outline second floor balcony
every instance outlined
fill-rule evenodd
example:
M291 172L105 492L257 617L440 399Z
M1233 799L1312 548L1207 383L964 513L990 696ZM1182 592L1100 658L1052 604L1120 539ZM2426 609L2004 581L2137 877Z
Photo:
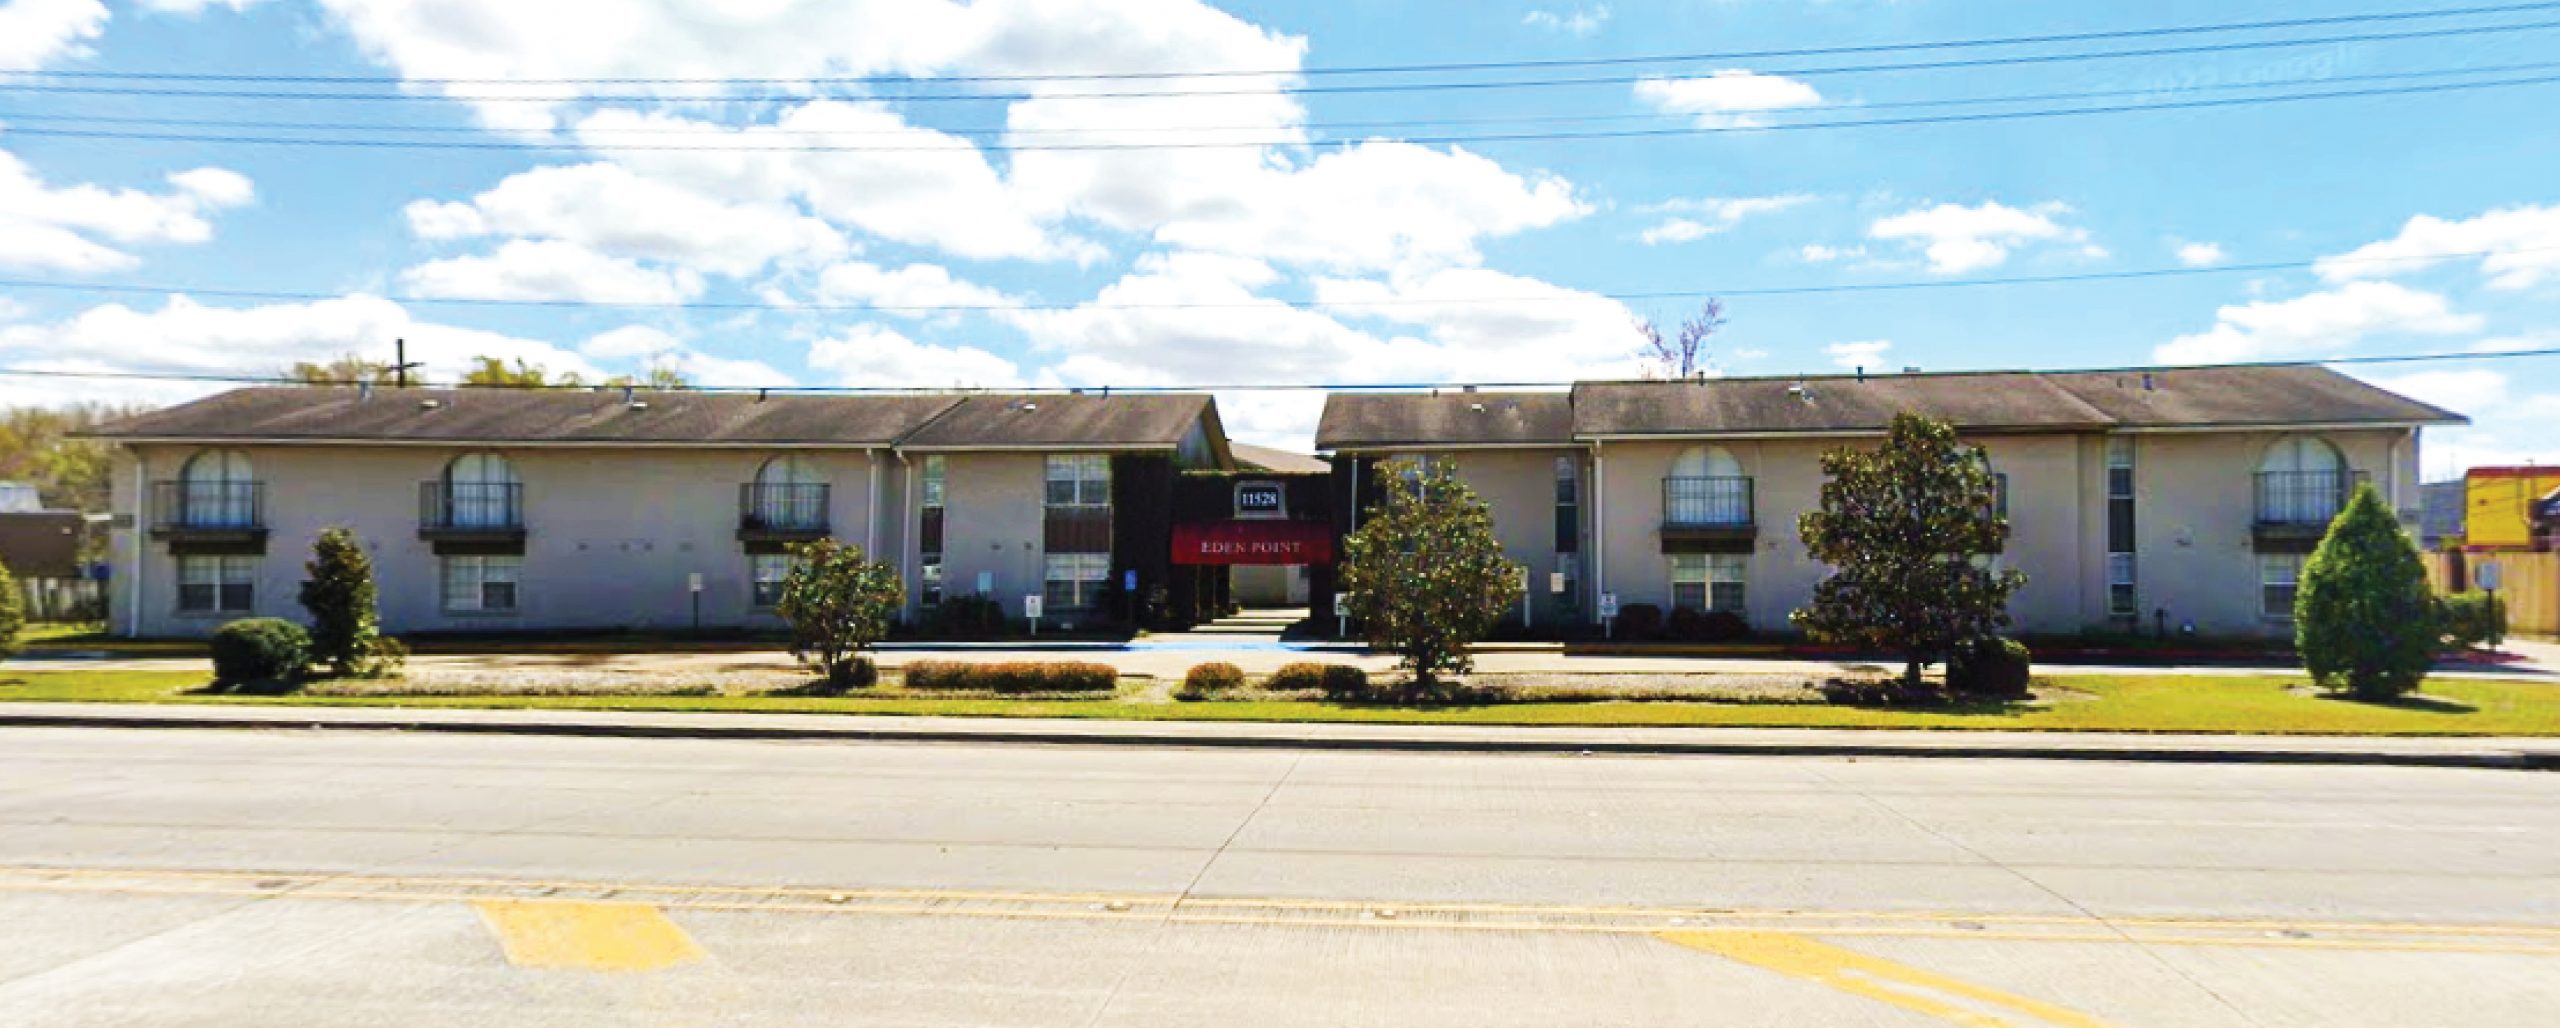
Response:
M1754 480L1746 476L1672 476L1662 479L1662 505L1661 532L1666 552L1681 550L1711 551L1717 547L1678 544L1738 543L1745 546L1756 536Z
M749 483L740 485L739 516L739 536L744 541L806 541L826 536L831 528L829 511L831 498L830 486L825 483Z
M181 481L152 483L150 533L161 538L198 540L235 539L245 542L263 541L267 531L264 501L264 483L252 481Z
M420 483L419 533L422 538L439 541L520 540L527 534L521 482L457 482L441 480Z
M2253 535L2261 549L2292 547L2306 549L2324 535L2330 523L2343 508L2356 487L2366 480L2364 473L2341 469L2309 471L2257 472L2253 477Z

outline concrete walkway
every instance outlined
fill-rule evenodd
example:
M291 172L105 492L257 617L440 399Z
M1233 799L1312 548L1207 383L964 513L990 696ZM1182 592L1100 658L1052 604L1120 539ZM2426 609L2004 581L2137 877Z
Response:
M50 727L371 731L504 735L773 740L1493 753L1981 758L2208 763L2343 764L2529 769L2560 768L2560 739L2318 736L1664 727L1623 728L1163 721L802 714L641 712L267 705L248 705L0 703L0 727Z

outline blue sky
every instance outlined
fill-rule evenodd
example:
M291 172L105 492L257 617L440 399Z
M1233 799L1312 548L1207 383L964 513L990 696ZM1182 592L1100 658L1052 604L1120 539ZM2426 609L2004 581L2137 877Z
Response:
M1054 76L1591 59L2112 31L2426 8L2325 4L1692 0L1674 3L792 2L434 0L3 0L0 67L50 73L0 78L0 278L144 292L0 286L0 367L256 374L404 339L442 375L485 353L595 374L670 362L709 385L1055 385L1549 380L1635 373L1631 317L1677 322L1695 303L1610 295L1731 291L1713 365L1727 374L2173 363L2560 346L2559 83L2203 109L1806 130L1734 131L1758 126L2238 97L2555 75L2560 28L1917 71L1841 71L1851 66L2560 22L2560 6L2462 17L2007 47L1359 76L1326 72L1088 81ZM2430 478L2473 464L2560 459L2560 360L2527 358L2357 367L2355 372L2475 416L2477 428L2429 434ZM1316 395L1226 393L1221 402L1239 436L1305 447ZM174 400L207 388L171 382L0 379L0 401ZM2317 266L2046 284L1757 295L1765 290L2317 262ZM451 148L361 148L61 136L62 131L451 141ZM132 89L401 93L410 99L329 101L60 91ZM1336 92L1337 85L1582 77L1615 81L1516 88ZM105 72L358 77L338 84L99 79ZM1684 128L1713 130L1634 138L1435 141L1448 136ZM899 76L821 89L738 80ZM1095 143L1234 143L1096 151L1035 147ZM589 302L587 307L437 303L438 298ZM2085 92L2105 100L1942 103ZM700 78L687 85L600 84L603 78ZM810 142L864 151L787 153Z

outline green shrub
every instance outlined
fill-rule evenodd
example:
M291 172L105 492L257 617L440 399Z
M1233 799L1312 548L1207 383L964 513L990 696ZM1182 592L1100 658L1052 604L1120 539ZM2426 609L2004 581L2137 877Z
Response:
M922 691L969 691L1008 694L1023 693L1108 692L1117 689L1118 670L1110 665L1087 662L1011 662L977 663L946 661L922 661L905 666L905 688Z
M2507 622L2507 614L2504 599L2492 593L2473 591L2438 598L2437 605L2446 647L2457 650L2484 648L2494 649L2503 643Z
M20 638L24 625L24 611L23 598L14 577L4 563L0 565L0 657L13 655L20 650Z
M1326 700L1338 702L1355 702L1369 698L1370 694L1367 672L1357 666L1301 661L1284 665L1265 680L1265 688L1274 691L1300 692L1320 691Z
M1618 639L1641 641L1653 639L1662 633L1664 625L1663 610L1657 605L1640 603L1623 605L1615 624L1615 634Z
M1993 636L1981 636L1959 642L1952 649L1946 663L1946 685L1957 698L2020 698L2028 695L2031 678L2031 657L2027 647L2016 640Z
M1174 694L1177 699L1188 700L1203 699L1242 688L1246 681L1244 672L1234 664L1225 662L1210 662L1191 667Z
M2303 567L2296 594L2295 619L2296 645L2314 681L2323 688L2346 691L2365 699L2390 699L2420 686L2443 636L2419 556L2409 536L2370 484L2360 486Z
M376 677L394 670L405 660L406 648L380 635L376 583L370 559L357 536L347 528L329 528L318 536L297 598L311 617L309 659L327 665L330 675Z
M796 660L820 671L826 688L836 691L869 686L877 676L863 652L886 636L906 597L896 569L887 563L868 560L861 548L823 538L791 547L792 562L773 607L791 627L790 651Z
M1721 610L1701 611L1689 608L1677 608L1671 612L1665 632L1667 638L1677 641L1699 643L1719 643L1745 639L1752 633L1748 623L1736 612Z
M232 621L219 627L210 640L216 687L235 689L253 688L285 690L297 684L309 665L311 640L308 633L298 624L279 618L251 618Z
M980 594L946 595L928 617L927 627L932 634L949 637L979 637L1000 635L1006 630L1007 620L1002 605L992 597Z

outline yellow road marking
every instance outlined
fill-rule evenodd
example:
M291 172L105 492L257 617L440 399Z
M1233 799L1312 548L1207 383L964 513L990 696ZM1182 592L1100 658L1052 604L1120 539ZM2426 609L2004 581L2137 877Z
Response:
M694 940L655 907L638 903L483 899L472 904L497 936L510 963L528 968L617 971L659 970L701 958L705 953Z
M1670 942L1800 978L1963 1025L1991 1027L2022 1023L1954 1001L1950 997L2021 1014L2046 1024L2074 1028L2101 1028L2102 1021L2058 1006L1977 985L1789 933L1777 932L1664 932L1657 936Z

